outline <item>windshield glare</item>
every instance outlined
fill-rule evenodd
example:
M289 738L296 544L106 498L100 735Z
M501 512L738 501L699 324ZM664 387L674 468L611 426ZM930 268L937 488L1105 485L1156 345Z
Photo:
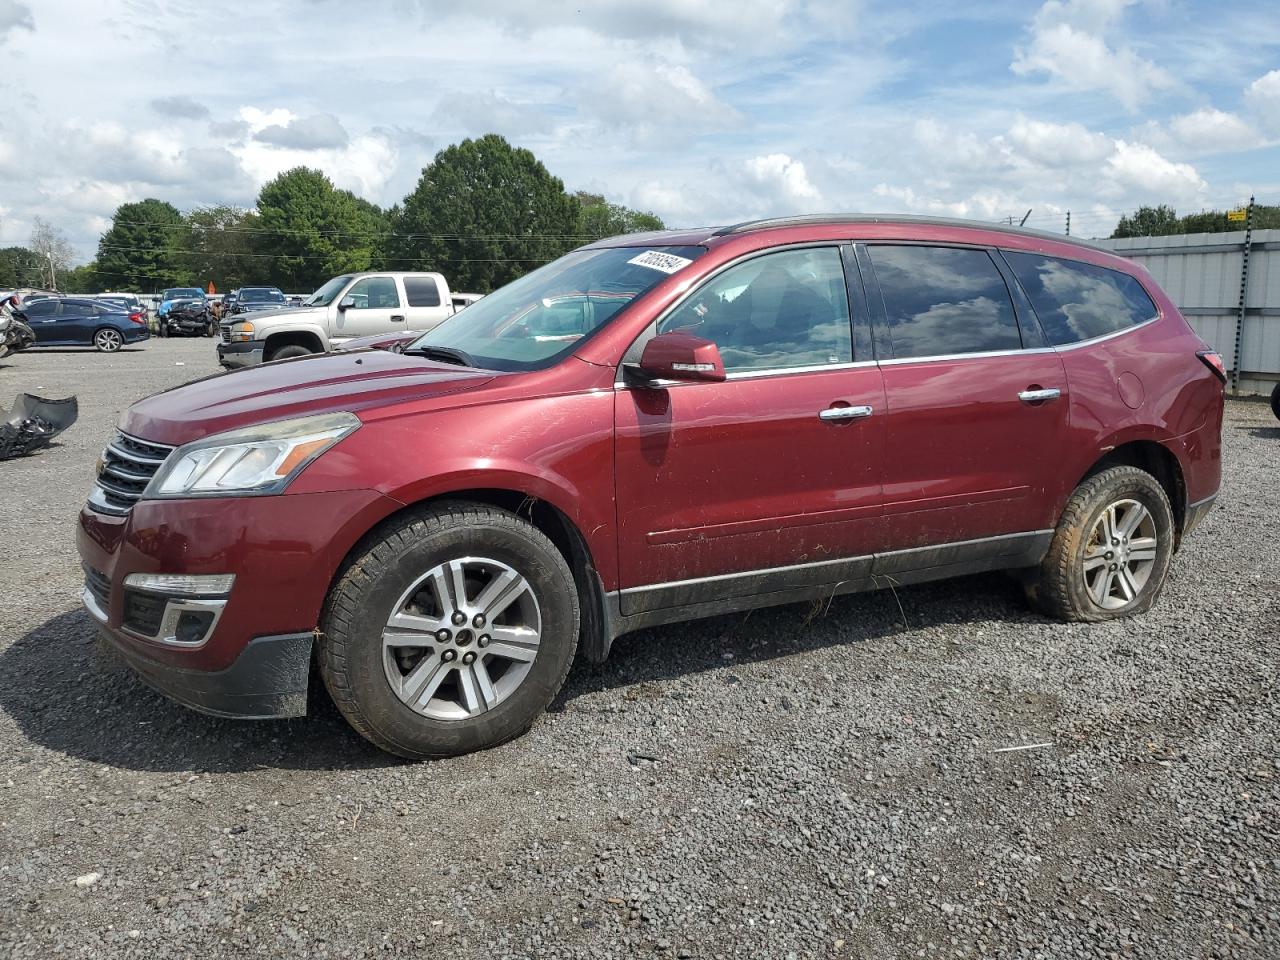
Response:
M707 251L703 246L674 247L621 247L578 250L538 269L475 302L412 343L405 353L437 347L461 351L484 368L510 371L536 369L556 361L605 324L632 301Z
M200 298L204 296L204 292L198 288L174 288L165 291L162 297L166 300L170 300L182 298Z
M284 298L283 294L279 290L262 288L247 290L242 292L239 299L244 302L283 302Z
M349 275L343 275L330 280L303 301L303 306L328 306L347 285L353 278Z

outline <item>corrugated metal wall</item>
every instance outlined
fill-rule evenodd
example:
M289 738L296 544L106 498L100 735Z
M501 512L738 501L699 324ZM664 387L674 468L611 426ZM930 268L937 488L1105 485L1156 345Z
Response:
M1234 367L1238 308L1246 232L1237 232L1098 240L1093 242L1142 263L1181 310L1196 331ZM1248 266L1248 289L1240 352L1240 388L1242 392L1269 392L1273 383L1280 378L1280 230L1256 230L1252 233Z

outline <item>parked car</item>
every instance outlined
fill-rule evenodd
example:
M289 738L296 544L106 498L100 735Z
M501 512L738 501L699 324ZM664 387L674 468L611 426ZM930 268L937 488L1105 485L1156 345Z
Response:
M151 684L192 707L225 716L278 717L304 713L314 649L320 678L353 727L381 748L406 757L442 756L492 746L522 733L557 693L577 652L600 662L616 637L640 627L983 571L1013 569L1038 609L1061 621L1103 621L1143 613L1159 598L1174 553L1211 508L1220 486L1224 369L1141 266L1080 242L1013 228L912 218L812 217L610 239L581 248L485 297L397 352L341 352L197 381L142 400L125 412L80 519L78 544L87 577L83 601L117 648ZM351 284L328 285L331 302Z
M273 310L282 309L288 305L284 294L278 287L245 287L237 291L236 301L226 315L236 315L267 310Z
M224 367L233 368L328 351L332 345L350 338L389 333L407 329L428 330L456 312L447 280L439 273L383 273L347 274L333 278L305 300L301 308L275 311L261 316L240 317L221 323L222 342L218 346L219 361Z
M36 338L35 346L92 346L102 352L115 352L125 345L146 341L150 336L144 311L140 309L130 310L116 304L88 298L64 298L58 297L26 302L22 305L22 311Z
M170 336L199 336L214 337L217 332L217 324L214 320L209 301L204 291L199 288L168 288L163 292L157 316L164 334Z
M124 307L130 312L146 312L146 308L137 294L127 293L106 292L98 294L93 298L102 301L111 302Z

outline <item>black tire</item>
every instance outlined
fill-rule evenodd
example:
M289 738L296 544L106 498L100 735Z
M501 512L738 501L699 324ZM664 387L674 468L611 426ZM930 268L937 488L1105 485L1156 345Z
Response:
M1174 518L1165 490L1152 475L1136 467L1118 466L1100 472L1082 482L1070 498L1058 524L1049 549L1039 568L1026 582L1027 595L1035 607L1047 616L1064 621L1095 622L1141 614L1152 606L1162 591L1172 559L1175 535ZM1116 608L1104 608L1090 595L1083 566L1091 535L1108 506L1124 500L1136 501L1149 512L1156 536L1155 558L1141 588L1131 600Z
M123 347L123 335L117 330L107 327L95 330L92 343L97 351L107 353L117 352Z
M1272 411L1276 418L1280 420L1280 383L1277 383L1271 394L1270 403Z
M354 729L381 749L412 760L458 755L499 745L524 733L558 693L573 661L578 641L580 613L573 576L563 556L542 532L510 512L486 505L459 501L439 504L403 515L376 533L352 560L326 599L318 645L320 672L335 704ZM528 672L508 697L479 715L453 720L433 719L410 708L392 688L384 666L383 631L394 606L416 580L440 564L462 557L489 557L515 569L529 584L541 614L541 641Z
M271 361L287 359L311 355L314 352L303 346L295 344L280 347L274 350L267 359Z

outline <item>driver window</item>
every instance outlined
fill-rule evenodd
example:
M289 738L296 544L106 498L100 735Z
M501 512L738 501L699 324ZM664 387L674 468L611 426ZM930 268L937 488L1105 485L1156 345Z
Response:
M355 299L351 309L378 309L397 308L401 305L394 277L367 277L354 283L346 295Z
M716 343L727 371L755 371L852 362L850 313L841 258L837 248L811 248L776 252L752 259L722 272L688 298L659 325L658 333L681 330Z

